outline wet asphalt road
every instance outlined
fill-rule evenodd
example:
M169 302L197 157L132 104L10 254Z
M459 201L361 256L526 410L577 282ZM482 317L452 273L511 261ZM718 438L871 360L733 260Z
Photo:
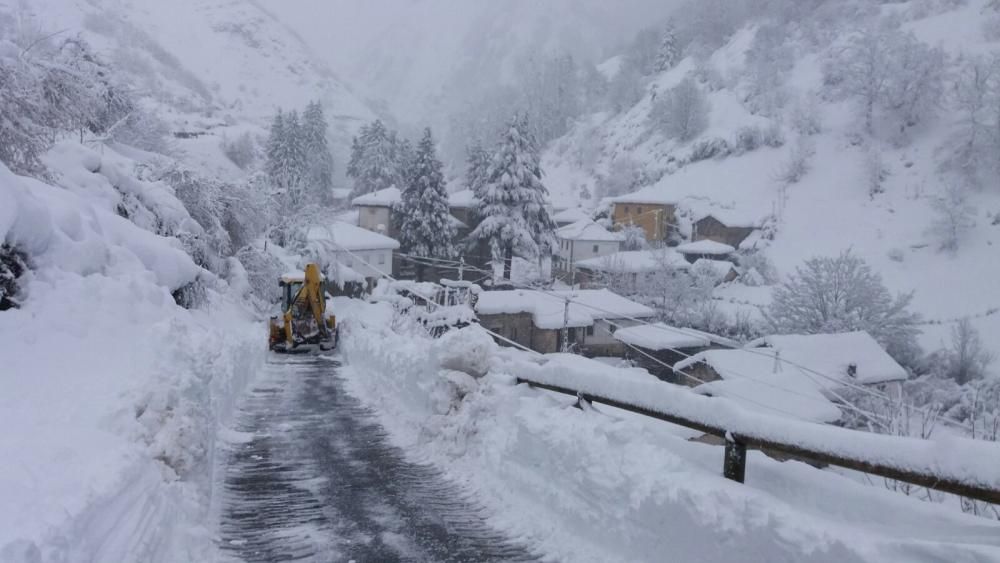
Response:
M220 539L222 551L236 559L251 562L289 561L370 562L483 562L536 560L533 554L490 528L482 519L483 511L465 495L443 480L433 468L406 462L401 451L387 444L385 433L371 414L344 391L335 362L311 357L272 358L265 375L248 392L237 415L235 430L254 435L251 441L230 445L226 460Z

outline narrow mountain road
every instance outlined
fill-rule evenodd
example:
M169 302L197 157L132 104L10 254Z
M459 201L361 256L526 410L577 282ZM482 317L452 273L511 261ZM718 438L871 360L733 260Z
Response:
M221 548L235 559L251 562L280 561L433 562L527 561L537 559L533 554L490 528L483 520L481 508L445 481L433 468L405 461L402 452L388 444L383 430L364 407L345 392L335 362L309 357L272 358L264 377L248 392L237 415L236 430L253 439L230 445L226 461L220 530Z

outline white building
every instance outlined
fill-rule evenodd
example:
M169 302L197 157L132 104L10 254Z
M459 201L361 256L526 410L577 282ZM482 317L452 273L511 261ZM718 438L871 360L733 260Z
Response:
M307 234L308 251L311 255L330 276L338 281L354 281L352 271L357 273L371 284L376 280L391 273L393 261L393 251L399 248L399 243L394 239L356 226L341 222L333 222L327 225L311 227Z
M614 254L620 252L624 236L620 233L612 232L600 225L589 219L583 219L574 223L558 229L555 233L558 242L557 261L557 269L567 273L572 271L578 261L593 259Z

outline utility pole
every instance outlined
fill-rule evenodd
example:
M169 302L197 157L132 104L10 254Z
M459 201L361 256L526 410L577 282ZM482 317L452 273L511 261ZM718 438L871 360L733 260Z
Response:
M568 296L565 298L564 309L564 320L562 332L562 341L561 352L565 353L569 353L569 329L568 325L569 319L569 314L570 300Z

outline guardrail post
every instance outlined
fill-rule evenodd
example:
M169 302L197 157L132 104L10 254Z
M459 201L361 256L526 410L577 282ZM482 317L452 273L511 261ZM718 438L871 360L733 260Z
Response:
M745 480L746 460L746 445L736 440L731 434L727 432L725 438L726 442L724 456L724 465L723 474L725 478L736 481L743 484Z

